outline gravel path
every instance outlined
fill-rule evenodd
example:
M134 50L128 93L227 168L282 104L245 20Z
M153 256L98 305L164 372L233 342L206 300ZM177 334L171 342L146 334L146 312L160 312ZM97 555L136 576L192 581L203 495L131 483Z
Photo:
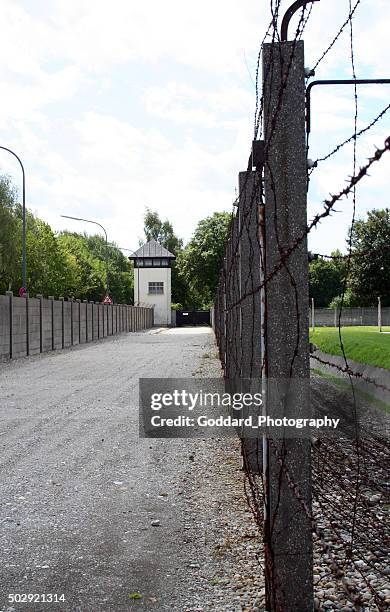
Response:
M2 397L0 491L0 612L38 611L95 612L150 610L157 612L264 612L264 596L262 539L247 503L237 439L182 440L140 440L138 436L138 378L143 376L180 377L211 377L221 375L211 330L187 328L123 335L95 344L0 365L0 393ZM354 560L344 557L351 524L356 453L352 443L335 440L313 446L314 513L317 524L314 546L315 609L319 610L370 611L389 609L390 598L384 536L388 535L389 505L385 498L388 450L381 441L362 442L360 475L363 483L357 505ZM338 405L347 410L348 397L327 381L314 378L312 400L325 411ZM7 604L8 593L64 593L65 603Z
M0 499L0 610L114 611L145 609L164 611L195 610L202 603L203 609L224 610L212 603L215 597L222 601L227 579L221 564L222 549L228 551L227 532L234 502L238 513L246 516L249 530L253 529L250 515L245 512L245 504L232 500L242 494L242 475L235 457L233 471L226 457L226 449L233 441L142 440L138 438L137 394L139 376L219 376L219 369L211 330L199 328L122 335L96 344L20 360L0 365L0 393L2 397ZM65 595L65 603L8 604L8 593L54 593ZM211 608L203 607L209 598Z

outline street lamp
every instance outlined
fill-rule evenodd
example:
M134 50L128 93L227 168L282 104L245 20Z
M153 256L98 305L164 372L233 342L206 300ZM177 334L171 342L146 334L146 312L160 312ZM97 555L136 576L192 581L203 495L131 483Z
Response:
M137 303L139 306L139 269L137 266L137 295L138 293L137 299ZM133 253L131 254L135 254L135 251L131 249L120 247L116 247L119 248L121 250L127 251ZM115 246L117 245L112 245Z
M0 148L8 152L14 156L19 163L22 170L22 287L20 291L20 295L24 295L27 291L26 268L26 216L25 193L25 172L24 167L21 160L17 154L10 149L0 145Z
M61 215L61 217L74 220L86 222L91 223L97 225L104 231L106 244L105 254L106 270L106 295L110 294L109 293L108 269L108 242L106 229L99 223L95 221L89 220L83 218L79 218L71 216L65 215Z

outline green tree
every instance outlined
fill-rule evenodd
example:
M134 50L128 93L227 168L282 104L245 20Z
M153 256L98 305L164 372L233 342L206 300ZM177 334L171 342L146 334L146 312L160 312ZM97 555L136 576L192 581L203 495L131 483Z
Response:
M108 248L109 290L116 303L132 303L134 290L133 283L133 267L117 246L113 242L107 246ZM86 237L87 250L96 258L100 269L102 261L104 264L104 284L105 282L105 269L106 247L105 238L99 234Z
M104 237L97 235L88 236L84 234L73 233L64 231L57 238L63 252L67 255L69 265L72 271L70 278L69 295L76 298L87 299L97 301L101 301L106 291L106 245ZM108 250L109 290L115 302L124 303L131 303L133 299L133 281L132 266L116 245L110 244Z
M375 209L368 212L366 220L360 219L355 222L352 233L352 252L354 256L351 260L349 279L349 289L359 300L361 306L373 306L377 304L377 297L381 295L382 305L390 305L390 284L389 280L390 264L390 208L379 210Z
M182 239L178 238L174 232L172 224L168 220L162 221L159 216L158 212L147 208L144 217L144 230L146 241L154 240L161 244L168 250L175 255L182 247L183 243Z
M74 273L73 278L75 282L74 286L71 288L69 296L76 298L100 301L104 295L105 291L105 267L104 262L96 258L88 249L86 235L64 231L60 233L57 239L63 251L68 254L68 260L73 262L74 268Z
M57 239L49 225L42 220L36 217L29 211L27 211L26 243L27 255L27 284L30 294L34 295L38 294L60 296L67 296L72 291L74 283L73 269L69 267L69 263L67 255L61 247Z
M100 301L105 293L106 268L105 263L106 244L102 236L87 236L82 234L63 232L56 236L48 224L27 210L26 217L27 283L29 292L32 296L38 294L60 296ZM22 207L18 204L16 190L7 176L0 176L0 293L10 289L16 293L21 285L22 221ZM109 287L115 301L131 303L133 296L133 281L132 266L116 245L109 245Z
M328 259L321 257L309 263L309 289L310 297L313 298L317 307L327 307L334 298L339 295L342 291L345 272L345 264L340 251L335 251L331 254L334 259Z
M191 291L192 297L196 302L196 306L208 307L213 303L218 282L220 269L225 250L226 241L231 222L231 214L227 212L217 212L201 221L200 221L191 240L185 249L181 263L181 274L185 279Z
M172 224L168 220L162 221L159 216L158 212L147 208L144 217L144 232L146 241L155 240L176 256L176 260L171 263L172 273L171 277L172 297L172 303L180 303L184 307L188 307L189 293L188 286L185 279L180 272L180 264L182 256L182 249L183 243L182 239L178 238L174 232Z
M12 288L15 282L17 274L18 254L18 243L17 239L18 225L16 214L17 206L18 208L16 191L8 177L4 176L0 176L0 294Z

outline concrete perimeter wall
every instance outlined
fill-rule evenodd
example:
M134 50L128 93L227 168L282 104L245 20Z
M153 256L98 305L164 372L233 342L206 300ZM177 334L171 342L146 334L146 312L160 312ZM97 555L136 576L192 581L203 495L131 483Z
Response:
M0 359L17 358L95 341L108 336L151 328L153 324L153 308L120 304L107 305L103 304L78 300L66 300L62 298L55 300L52 296L47 299L40 295L35 298L13 296L12 292L7 292L6 295L0 295Z
M346 307L342 309L341 322L341 326L375 326L379 325L378 311L377 307ZM337 327L339 322L340 308L314 308L314 318L315 326L332 326ZM390 307L381 307L381 326L390 326Z

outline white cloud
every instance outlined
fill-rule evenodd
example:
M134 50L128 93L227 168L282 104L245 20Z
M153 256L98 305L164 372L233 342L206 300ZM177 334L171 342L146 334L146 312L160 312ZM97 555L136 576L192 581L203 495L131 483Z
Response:
M231 0L198 1L194 6L175 0L140 3L118 0L109 5L101 0L54 0L49 3L3 0L0 51L2 58L2 78L0 82L0 144L13 148L26 162L28 204L56 228L70 226L58 216L63 213L94 218L108 227L111 238L132 249L141 235L144 206L150 206L172 221L178 233L188 240L197 222L209 213L230 208L239 170L245 169L250 146L255 99L254 88L246 69L244 53L253 78L258 46L268 19L269 3ZM355 31L358 74L386 76L388 3L384 0L369 0L356 12ZM353 132L353 92L323 90L313 93L311 155L321 154ZM315 3L305 37L307 65L312 65L333 37L348 11L348 2L333 1ZM320 167L313 176L310 195L314 210L329 191L337 190L351 171L351 148ZM343 77L350 74L348 28L318 69L316 78ZM388 188L385 160L372 172L372 178L358 191L362 211L368 203L384 205ZM341 247L350 212L347 202L345 210L315 233L318 245ZM359 90L361 126L386 104L386 92ZM372 153L374 143L381 145L390 123L385 118L378 129L359 140L359 159ZM19 170L12 160L1 152L1 169L11 173L19 185ZM131 99L124 84L133 85ZM284 9L292 2L284 0Z

